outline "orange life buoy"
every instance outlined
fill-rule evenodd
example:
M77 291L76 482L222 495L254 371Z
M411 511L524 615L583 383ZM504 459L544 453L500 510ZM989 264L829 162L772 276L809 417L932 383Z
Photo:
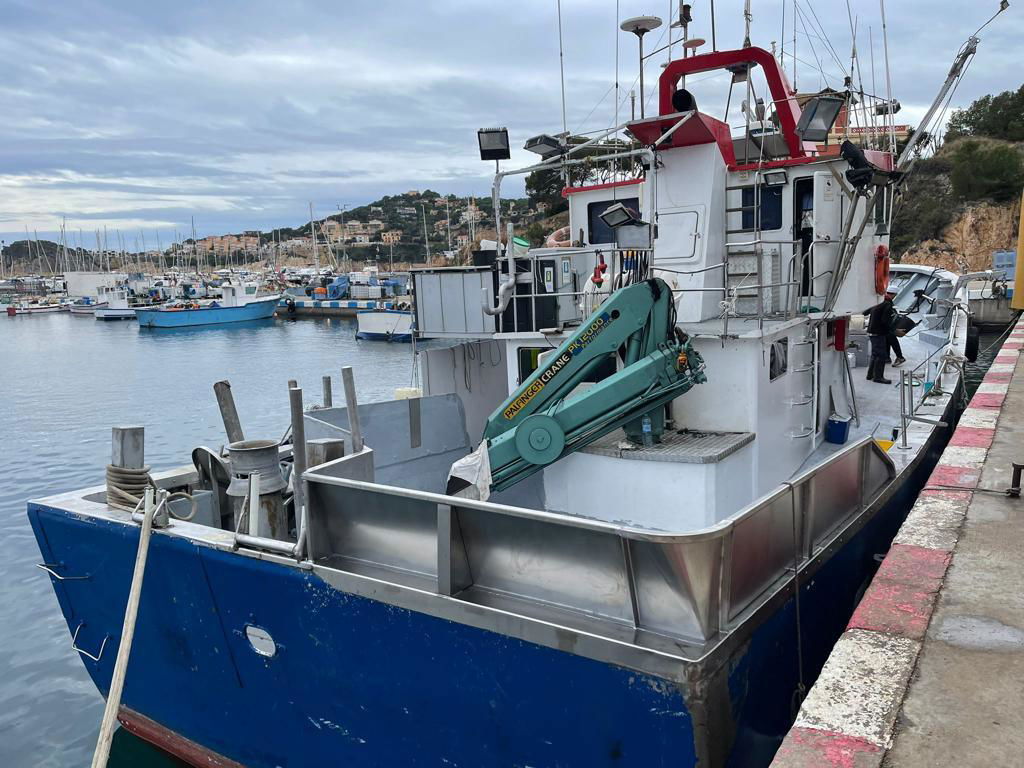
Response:
M875 250L875 293L883 296L888 289L890 276L890 266L889 249L885 244L879 244Z

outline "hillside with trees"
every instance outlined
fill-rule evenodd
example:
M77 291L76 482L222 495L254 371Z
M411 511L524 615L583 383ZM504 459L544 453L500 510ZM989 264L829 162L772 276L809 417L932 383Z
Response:
M993 250L1015 247L1021 193L1024 188L1024 90L1023 86L1017 90L982 97L966 108L952 113L942 147L932 156L918 159L898 201L891 238L892 254L909 262L936 264L959 271L989 268Z

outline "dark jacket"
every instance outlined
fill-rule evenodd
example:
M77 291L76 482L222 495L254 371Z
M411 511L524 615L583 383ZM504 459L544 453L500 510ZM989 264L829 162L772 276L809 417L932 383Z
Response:
M884 301L866 311L868 315L868 320L866 332L870 335L887 335L894 332L899 315L891 300L885 299Z

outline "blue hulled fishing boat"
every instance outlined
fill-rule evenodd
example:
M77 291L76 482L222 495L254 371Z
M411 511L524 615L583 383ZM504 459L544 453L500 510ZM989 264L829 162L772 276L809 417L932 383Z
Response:
M135 314L141 326L149 328L177 328L195 326L215 325L246 321L265 319L272 317L277 309L280 296L259 296L256 284L247 284L240 286L226 284L221 286L222 296L221 300L179 302L152 308L136 308Z
M656 115L629 121L580 144L540 135L526 144L543 156L532 166L495 175L492 202L499 242L486 264L414 270L414 334L445 340L417 350L421 387L394 401L358 405L350 369L345 371L346 407L305 408L300 387L291 387L288 439L246 440L226 382L215 385L229 445L224 451L197 447L182 467L151 475L145 466L141 428L117 429L107 483L30 502L29 517L76 650L108 704L104 732L116 716L125 727L198 766L393 766L714 768L767 765L933 463L962 405L962 363L971 346L965 278L940 270L889 269L888 243L893 201L915 142L898 157L892 130L850 132L860 111L892 119L875 97L828 91L798 100L775 55L755 46L698 54L693 44L659 76ZM502 225L501 183L508 175L568 170L569 234L522 253ZM876 353L865 382L856 361L868 343L862 313L900 317L903 366L894 387ZM740 129L703 111L687 84L724 83L714 102L743 107ZM480 131L481 159L509 159L507 131ZM139 318L220 318L245 307L139 312ZM646 16L622 24L638 37L662 22ZM951 75L958 77L974 43L958 56Z

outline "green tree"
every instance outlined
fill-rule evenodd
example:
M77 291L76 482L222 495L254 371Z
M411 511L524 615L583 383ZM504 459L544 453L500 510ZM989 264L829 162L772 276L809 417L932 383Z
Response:
M618 139L611 139L597 143L574 154L573 159L586 159L588 162L567 167L568 181L569 186L601 181L609 172L608 165L599 162L599 156L628 149L633 145ZM568 204L561 194L566 184L562 169L557 167L535 171L526 177L526 190L530 206L536 207L539 202L547 203L550 214L567 210ZM589 140L583 136L572 136L567 140L569 145L580 145ZM638 171L636 158L623 162L623 167L628 171Z
M978 99L965 109L954 111L950 119L946 135L946 141L967 136L992 138L1015 142L1024 141L1024 85L1015 91L1006 91L996 95L987 95Z
M953 191L956 196L967 201L990 199L1000 203L1016 198L1024 185L1024 163L1020 150L1011 145L985 142L974 140L963 140L957 144L952 153L953 166L950 176Z
M952 222L956 208L948 178L953 165L942 153L936 156L919 160L901 193L893 221L890 243L891 250L897 257L914 245L925 240L940 238L945 227Z

